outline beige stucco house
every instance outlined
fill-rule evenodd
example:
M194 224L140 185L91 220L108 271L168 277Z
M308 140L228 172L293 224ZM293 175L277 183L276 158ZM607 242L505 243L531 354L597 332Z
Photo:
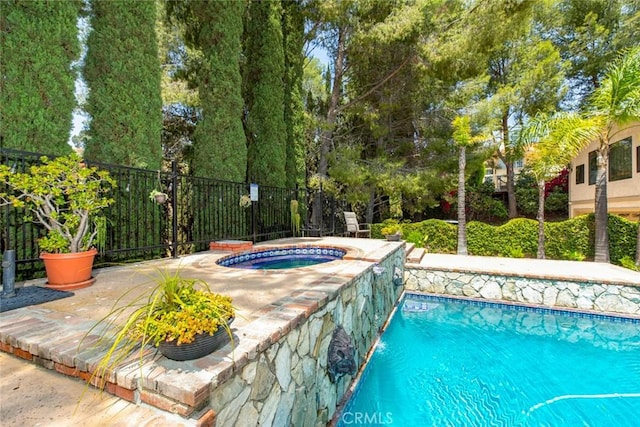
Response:
M637 221L640 216L640 122L623 127L616 132L615 128L610 148L607 176L608 211ZM590 145L580 153L571 163L569 189L569 216L572 217L587 213L594 212L595 196L596 156L597 141L592 141Z

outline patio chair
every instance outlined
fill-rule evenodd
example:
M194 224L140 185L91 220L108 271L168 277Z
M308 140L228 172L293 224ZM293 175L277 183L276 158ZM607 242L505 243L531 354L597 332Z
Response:
M370 224L366 223L359 224L355 212L346 212L345 210L344 214L346 226L346 235L351 236L360 237L361 235L367 237L371 238L371 233Z

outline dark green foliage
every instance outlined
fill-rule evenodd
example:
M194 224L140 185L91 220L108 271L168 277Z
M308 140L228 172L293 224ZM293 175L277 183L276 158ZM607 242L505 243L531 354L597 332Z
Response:
M572 258L572 254L581 254L585 256L593 257L593 239L593 232L589 230L588 223L593 224L593 215L589 221L585 215L559 222L545 222L545 253L547 258L554 259L568 259Z
M537 250L537 220L518 218L500 226L493 226L485 223L474 221L467 224L467 240L469 255L535 258ZM589 214L558 222L545 222L545 250L547 258L572 260L593 259L594 253L594 214ZM431 219L419 223L403 224L403 234L410 237L410 241L426 248L428 252L439 253L456 253L457 237L457 227L442 220ZM609 218L610 251L612 263L620 265L625 258L635 259L637 231L638 224L610 213ZM372 224L372 238L382 238L380 230L385 224ZM423 245L418 244L419 239L423 241Z
M523 171L519 175L516 182L515 194L516 196L518 212L528 217L535 217L538 209L538 190L536 181L532 174Z
M629 256L631 259L635 259L637 238L637 231L638 223L629 221L619 216L610 214L608 223L609 243L610 258L612 263L620 264L620 260L625 256Z
M73 1L58 2L37 0L25 1L3 1L0 5L0 139L4 147L62 156L71 151L68 141L75 104L74 91L75 74L70 63L79 56L76 22L81 3Z
M469 188L466 194L466 202L468 211L467 218L468 221L484 221L494 223L504 221L508 216L507 209L503 202L492 197L494 193L494 188L492 183L482 183L480 186Z
M456 253L457 241L457 226L441 220L431 219L417 224L413 224L405 226L409 233L420 231L423 235L423 245L427 252Z
M168 14L181 22L185 29L185 42L192 47L202 51L203 56L196 73L196 78L202 110L194 135L193 154L191 161L193 175L238 182L244 182L246 176L247 154L246 140L242 124L243 108L243 101L241 93L242 81L240 72L241 40L243 32L242 18L245 8L244 1L215 1L167 2Z
M468 250L470 254L479 255L502 256L508 257L521 250L524 255L530 257L535 257L537 249L537 222L533 220L522 218L517 218L499 226L489 226L483 223L475 222L468 224Z
M532 174L527 171L523 171L517 178L515 191L518 209L520 214L529 218L535 218L538 210L538 190L536 181ZM568 213L568 192L560 186L556 186L547 193L545 200L545 214L552 214L561 215L565 218ZM550 186L549 182L546 186Z
M85 71L85 77L90 88L86 109L92 118L85 153L88 159L112 163L155 169L160 168L162 157L161 135L162 125L161 76L154 28L156 15L155 1L130 2L126 1L92 1L92 30L87 41L88 49Z
M287 151L286 146L287 135L284 119L284 92L283 87L284 65L283 39L281 23L282 10L280 1L250 1L249 16L247 21L245 50L246 64L244 71L244 87L245 101L248 114L245 125L248 148L248 179L259 184L283 187L286 182L285 168Z
M568 212L568 193L563 191L557 187L551 192L549 192L545 201L545 212L549 213L550 212L562 213L566 215Z
M494 237L496 233L496 227L482 222L473 221L467 224L467 247L469 255L492 256L497 255L500 251L501 244Z
M424 243L424 239L423 236L420 232L416 231L412 231L403 239L409 243L413 243L416 247L422 247Z
M285 64L284 87L284 118L286 130L286 163L285 168L287 188L292 188L298 183L304 185L305 172L304 167L305 162L304 131L304 112L302 83L304 55L303 49L304 45L304 17L302 11L302 4L298 1L284 1L283 6L282 25L283 29Z

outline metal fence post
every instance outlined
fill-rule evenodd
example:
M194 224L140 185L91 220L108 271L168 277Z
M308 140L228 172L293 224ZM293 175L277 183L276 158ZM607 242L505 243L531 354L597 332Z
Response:
M172 239L171 254L174 259L178 257L178 168L176 160L171 160L171 182L172 190L171 194L172 206Z

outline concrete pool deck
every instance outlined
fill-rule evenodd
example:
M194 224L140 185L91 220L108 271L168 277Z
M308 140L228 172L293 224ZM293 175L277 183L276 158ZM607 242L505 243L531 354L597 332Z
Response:
M34 334L33 326L21 328L15 323L37 320L56 322L75 322L80 330L104 316L112 306L113 301L134 285L139 284L141 293L148 289L149 275L159 268L180 269L185 276L205 279L214 291L231 295L242 316L232 326L238 330L267 313L266 307L299 291L301 283L334 283L377 261L391 249L404 244L379 240L344 238L308 238L304 239L285 239L267 244L314 244L350 248L348 255L356 261L338 262L282 273L263 271L236 270L215 266L215 261L229 252L207 252L186 256L178 260L165 259L128 266L95 270L96 282L92 287L74 291L75 295L69 298L0 314L0 342L5 342L5 337L11 335L16 343L20 340L28 340L32 346L36 340L43 345L53 346L77 345L77 335L72 339L51 329L49 333ZM36 358L29 362L0 352L0 424L9 426L16 425L90 426L94 425L143 426L170 426L207 425L207 417L183 418L145 404L137 405L107 394L100 395L96 404L87 405L98 391L91 388L76 414L72 415L84 384L78 379L60 375L55 369L67 374L62 367L52 366L47 369L36 365L43 362ZM541 277L569 277L592 281L611 281L640 287L640 273L607 264L565 261L550 261L430 254L425 254L419 263L457 271L475 271L487 273L531 274ZM58 399L66 394L70 399L64 403ZM18 356L26 357L26 352L18 352Z
M72 297L6 312L0 315L0 345L4 352L11 352L13 356L3 354L0 360L0 424L5 425L24 425L23 419L34 421L32 425L54 425L51 420L65 420L59 425L105 425L99 420L107 414L93 413L94 423L87 421L86 412L80 416L71 417L77 398L60 407L49 393L25 389L27 383L33 383L33 376L42 377L42 383L52 382L51 370L73 376L81 376L72 366L76 363L74 354L80 340L93 324L110 312L114 302L126 292L133 289L121 302L125 303L149 292L159 270L170 272L179 270L183 276L205 280L212 291L232 296L238 315L232 326L235 334L243 334L246 342L252 343L256 337L275 333L268 329L305 316L299 309L295 319L279 319L272 315L274 311L299 297L303 303L314 305L307 293L308 286L329 292L345 283L365 269L370 268L404 243L379 240L332 237L287 239L258 244L256 248L275 245L315 245L345 248L347 252L344 259L325 264L286 271L244 270L217 266L215 261L231 252L209 251L183 257L177 260L167 259L94 270L96 281L93 286L75 291ZM129 422L132 403L122 402L104 393L104 397L120 403L108 405L111 411L120 405L122 409L108 415L111 425L209 425L211 415L206 413L193 413L177 419L170 411L179 413L185 409L163 401L159 395L148 396L138 408L143 416ZM206 390L206 379L196 378L210 374L196 362L175 362L164 359L160 376L170 376L171 372L187 371L191 374L188 385L178 384L176 393L187 401L198 399L201 392L191 383L201 381L200 388ZM76 389L84 384L77 378L66 378L61 375L53 375L62 388ZM27 363L13 357L17 356L50 369L24 369L24 376L17 375L18 367ZM115 388L115 394L130 401L141 401L126 388ZM265 325L265 330L249 335L245 335L245 326ZM42 285L44 280L30 282L25 285ZM171 378L166 378L165 386L171 383ZM165 409L170 412L161 411L149 405ZM74 359L64 364L63 359ZM50 358L38 356L51 354Z

